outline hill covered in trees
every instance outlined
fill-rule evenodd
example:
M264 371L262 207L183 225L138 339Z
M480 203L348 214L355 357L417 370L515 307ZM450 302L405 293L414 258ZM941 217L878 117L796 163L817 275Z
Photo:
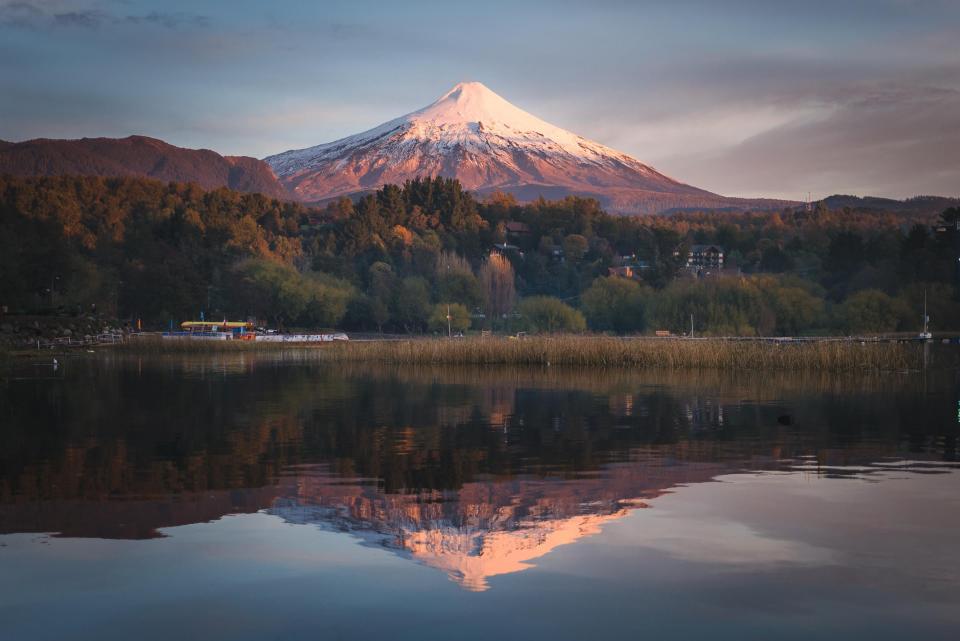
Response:
M195 183L207 189L225 187L244 192L265 194L271 197L284 198L289 196L269 166L261 160L245 156L223 156L211 150L180 148L157 139L144 136L130 136L122 139L108 138L86 138L73 140L37 139L16 143L0 142L0 173L24 177L74 175L112 177L143 177L166 181Z
M414 332L446 330L448 309L453 329L488 327L512 330L686 331L692 313L697 333L757 335L916 331L925 290L935 331L960 318L956 287L957 208L936 215L866 211L858 209L792 208L772 213L690 213L632 218L607 215L594 200L577 198L521 204L501 193L479 202L455 180L426 178L386 187L355 202L344 198L320 209L252 194L137 178L58 177L21 178L0 176L0 303L13 312L87 311L94 304L100 313L127 319L140 317L148 328L192 318L255 317L275 325ZM726 261L723 270L687 270L688 249L705 243L723 247Z

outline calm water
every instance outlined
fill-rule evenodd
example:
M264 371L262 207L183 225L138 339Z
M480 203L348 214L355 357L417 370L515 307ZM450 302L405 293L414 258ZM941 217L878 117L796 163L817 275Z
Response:
M0 640L110 639L585 639L609 637L675 639L956 639L960 618L960 466L956 461L960 390L956 372L859 377L495 369L339 368L291 358L235 356L185 359L70 359L56 371L44 364L19 363L0 393Z

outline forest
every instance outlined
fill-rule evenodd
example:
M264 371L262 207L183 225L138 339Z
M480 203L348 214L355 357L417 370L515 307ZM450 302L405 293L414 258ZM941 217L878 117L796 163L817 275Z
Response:
M580 198L520 203L505 193L478 200L453 179L424 178L316 207L227 190L133 178L60 177L20 178L0 176L0 306L9 314L97 314L160 330L186 319L252 318L279 329L334 327L356 332L441 333L483 329L511 332L595 331L616 333L689 332L704 335L825 335L919 331L925 296L933 331L960 329L958 206L934 216L850 208L830 209L823 202L774 212L682 212L632 218L606 214L595 200ZM689 269L686 264L691 247L708 244L723 248L723 269Z

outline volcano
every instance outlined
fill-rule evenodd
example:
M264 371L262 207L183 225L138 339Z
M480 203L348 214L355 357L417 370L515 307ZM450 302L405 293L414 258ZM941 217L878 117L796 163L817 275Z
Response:
M518 108L479 82L465 82L457 85L428 106L355 135L305 149L288 151L264 158L289 191L302 201L315 202L372 191L387 183L399 184L418 176L443 176L457 179L468 189L482 195L498 191L514 194L519 200L531 200L541 196L552 199L572 195L597 198L610 211L621 213L653 213L682 208L737 208L779 206L782 202L728 198L675 180L630 156L556 126Z

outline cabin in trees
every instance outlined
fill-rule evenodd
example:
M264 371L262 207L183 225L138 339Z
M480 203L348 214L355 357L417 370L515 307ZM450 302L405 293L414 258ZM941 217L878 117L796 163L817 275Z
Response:
M614 277L628 278L629 279L639 278L639 274L634 269L632 265L622 265L618 266L615 266L608 268L608 272L609 276Z
M634 279L640 279L643 272L649 270L651 266L649 262L638 258L636 254L632 254L618 257L614 266L608 268L608 272L609 276L613 276Z
M505 224L505 231L508 237L515 238L525 238L530 236L531 232L529 226L522 222L516 221L507 221Z
M707 275L721 271L724 265L724 249L718 245L707 244L709 245L697 244L691 246L688 250L685 267L692 273L701 276Z

